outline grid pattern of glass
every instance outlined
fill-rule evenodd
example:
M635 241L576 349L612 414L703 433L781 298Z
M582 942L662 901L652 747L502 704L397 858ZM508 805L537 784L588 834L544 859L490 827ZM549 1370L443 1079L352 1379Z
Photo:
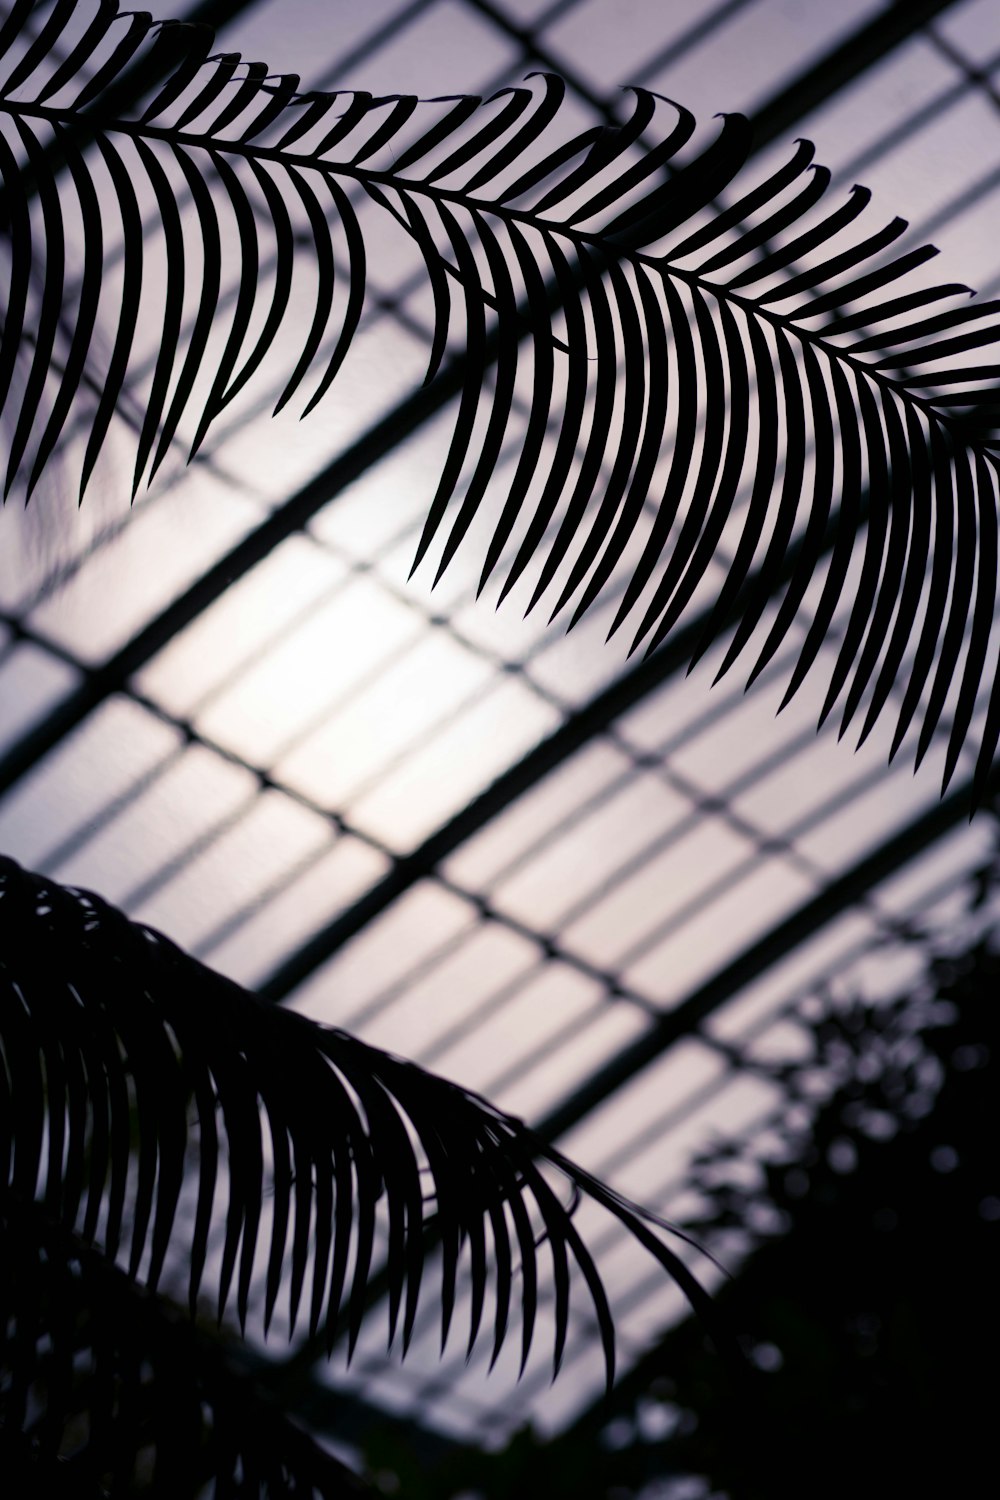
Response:
M975 758L965 750L951 798L938 804L942 752L932 750L918 777L877 730L859 753L814 728L823 693L809 682L776 720L787 663L779 657L749 695L735 672L710 690L724 643L685 678L686 652L736 545L733 529L677 637L641 663L606 635L617 601L612 593L571 632L476 589L460 556L434 590L426 567L407 577L450 427L447 404L410 417L432 333L427 287L413 256L393 245L378 262L349 380L308 420L269 417L281 380L220 421L190 468L181 441L131 511L92 493L78 516L68 485L33 522L8 508L0 518L0 846L27 865L100 892L245 985L452 1077L526 1120L624 1193L669 1216L682 1213L686 1163L710 1138L751 1134L787 1105L760 1064L795 1052L816 996L904 983L921 950L967 939L954 894L992 847L988 820L967 824L961 789ZM947 273L988 295L1000 287L1000 10L993 0L889 5L867 0L788 7L775 0L556 0L260 1L187 8L220 19L219 47L304 73L303 86L483 95L538 68L568 79L568 124L617 118L621 83L643 84L698 111L744 110L759 123L755 173L786 159L794 136L809 136L840 184L867 183L884 211L911 219L906 246L934 240ZM317 1428L344 1438L339 1392L458 1440L495 1445L526 1421L555 1432L599 1396L604 1376L592 1321L578 1316L557 1383L541 1355L519 1384L512 1350L487 1379L488 1350L467 1365L460 1336L441 1359L429 1309L404 1364L385 1358L383 1325L371 1322L350 1368L270 1339L269 1356L311 1371ZM685 1309L638 1246L582 1213L617 1311L626 1365ZM156 349L150 349L124 421L140 409ZM845 609L823 653L833 664Z

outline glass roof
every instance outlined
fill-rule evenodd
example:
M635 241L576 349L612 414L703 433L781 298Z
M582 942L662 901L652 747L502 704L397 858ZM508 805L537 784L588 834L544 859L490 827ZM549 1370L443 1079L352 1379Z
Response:
M816 995L906 982L915 944L961 943L953 893L991 849L992 824L938 797L946 734L915 776L905 753L886 768L891 728L877 728L862 749L814 728L851 600L849 588L818 668L778 719L774 716L805 632L794 635L748 695L738 668L711 688L726 642L684 676L699 616L717 592L736 545L731 531L674 640L641 662L608 632L617 602L611 593L568 634L517 592L498 609L496 584L479 599L475 533L435 588L431 561L408 576L455 405L412 409L430 346L431 308L417 258L394 240L378 254L350 371L311 418L268 415L284 383L282 366L221 418L190 468L182 439L130 511L124 437L78 514L70 484L0 514L0 849L66 882L92 887L238 981L451 1077L525 1119L624 1193L670 1216L682 1205L687 1162L709 1139L752 1132L785 1103L758 1063L794 1052ZM1000 286L1000 8L991 0L913 4L663 0L368 0L263 0L225 7L218 46L303 74L303 84L423 93L488 92L535 69L559 70L569 82L568 124L616 117L623 83L642 84L692 107L707 127L716 111L744 110L760 123L760 147L747 172L764 175L806 134L840 183L870 185L882 216L911 219L905 247L931 239L942 248L936 271L990 294ZM577 1418L601 1392L604 1376L594 1324L580 1312L557 1383L541 1354L519 1384L513 1349L486 1379L487 1350L467 1365L460 1337L441 1361L430 1304L404 1364L386 1356L384 1323L370 1322L350 1369L268 1342L270 1357L312 1365L317 1429L347 1439L339 1391L450 1437L492 1446L529 1420L548 1433ZM583 1209L618 1316L626 1366L684 1312L684 1301L637 1246ZM153 324L145 360L122 421L141 410L155 352ZM508 467L516 457L523 406L509 433ZM972 774L974 752L963 750L956 785Z

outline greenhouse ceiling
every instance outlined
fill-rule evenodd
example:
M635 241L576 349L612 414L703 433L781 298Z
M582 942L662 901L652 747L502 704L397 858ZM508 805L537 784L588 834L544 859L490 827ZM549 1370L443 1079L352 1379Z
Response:
M282 368L215 424L190 466L180 441L129 507L130 456L155 363L155 330L137 329L142 362L82 509L69 479L0 518L0 847L27 866L100 893L245 986L452 1078L518 1116L621 1192L671 1218L682 1216L689 1162L711 1139L754 1139L786 1105L765 1064L797 1054L816 995L905 984L926 951L970 937L957 892L992 849L992 822L968 817L975 744L963 748L948 795L940 797L949 713L916 776L910 744L887 766L892 729L880 723L861 748L816 722L849 613L849 590L819 657L829 663L775 716L806 631L798 623L749 692L742 661L713 686L727 639L686 670L738 543L737 514L678 628L650 655L629 655L624 631L606 640L623 588L608 590L571 631L493 579L478 599L481 517L439 583L430 560L410 571L460 396L460 375L423 385L435 313L418 258L403 237L386 236L369 269L369 296L346 375L310 417L270 413L287 375ZM775 171L804 136L844 190L864 182L882 217L910 220L903 246L936 243L935 275L994 295L1000 285L1000 8L991 0L783 4L778 0L368 0L261 0L245 4L205 1L187 12L217 27L218 47L302 75L303 87L483 97L535 73L566 79L566 130L623 119L634 84L693 109L707 140L720 113L744 112L755 125L749 181ZM519 1382L513 1353L488 1374L488 1349L467 1362L460 1339L440 1358L437 1322L428 1310L404 1363L385 1352L385 1326L372 1319L349 1368L275 1332L263 1352L310 1381L309 1420L318 1432L348 1443L364 1411L385 1412L439 1439L494 1447L527 1422L554 1434L585 1412L604 1389L597 1328L580 1307L558 1381L542 1356ZM684 1299L625 1233L590 1223L617 1314L625 1367L685 1313ZM496 483L511 475L528 412L517 396Z

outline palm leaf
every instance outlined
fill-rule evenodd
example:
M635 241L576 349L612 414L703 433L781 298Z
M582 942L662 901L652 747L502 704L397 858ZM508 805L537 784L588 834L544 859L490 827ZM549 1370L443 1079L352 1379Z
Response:
M140 1492L176 1496L202 1494L209 1479L215 1495L295 1495L330 1500L373 1493L358 1477L301 1431L274 1402L242 1349L236 1361L225 1338L193 1323L163 1298L152 1296L99 1253L37 1210L8 1204L3 1226L4 1275L0 1288L0 1359L7 1376L0 1394L0 1460L10 1493L94 1498Z
M1 402L29 326L33 348L7 470L7 489L23 469L30 494L73 412L86 437L85 485L132 372L132 338L148 280L138 196L152 203L166 252L157 355L137 442L134 488L157 472L183 424L192 424L191 455L292 324L292 288L307 275L316 307L276 407L300 396L310 411L340 371L363 309L371 206L400 225L424 259L435 310L428 379L436 378L458 328L464 370L451 442L416 555L419 563L439 543L441 573L479 512L514 421L515 388L528 404L518 459L488 542L481 583L503 566L501 597L535 566L529 609L545 594L576 620L621 573L625 588L611 629L632 620L634 646L656 647L692 600L744 495L735 557L694 659L735 625L723 672L751 642L772 594L779 605L749 675L762 671L797 620L807 628L785 701L814 667L855 564L858 581L819 722L841 701L841 734L863 711L862 741L902 685L891 755L916 725L918 765L951 702L944 785L970 732L990 649L997 574L998 365L980 362L997 339L996 302L969 302L967 287L914 281L934 247L904 248L905 220L866 229L867 189L838 200L806 141L780 169L714 214L709 205L732 187L752 144L746 120L732 114L702 154L670 170L695 131L691 114L637 88L623 123L555 140L563 84L550 74L482 101L299 91L298 79L211 49L207 28L157 22L104 2L58 68L53 50L80 7L62 0L30 46L20 38L32 6L20 0L0 30L0 111L11 139L0 150L12 272L0 366ZM76 328L56 375L51 365L66 285L67 214L85 227ZM116 82L140 58L166 77L135 119L113 115ZM99 399L79 400L95 327L114 329ZM994 687L979 738L977 788L984 787L1000 732L1000 688ZM222 246L238 244L239 280L231 312L220 305ZM121 241L122 289L108 293L103 244ZM198 278L194 321L182 332L184 292ZM803 544L789 581L779 583L792 538ZM35 315L27 319L32 271L44 265ZM552 421L560 428L550 455L544 437ZM262 277L266 240L274 266Z
M266 1334L283 1290L291 1333L301 1321L330 1348L345 1322L349 1358L365 1318L376 1238L384 1238L390 1346L399 1328L404 1353L412 1335L432 1245L440 1253L442 1344L448 1338L458 1274L464 1268L471 1282L470 1352L477 1339L488 1290L496 1307L491 1339L494 1362L520 1313L522 1372L530 1352L537 1308L550 1276L555 1293L553 1366L558 1367L568 1327L571 1277L583 1277L602 1336L609 1383L615 1370L612 1314L597 1268L561 1196L587 1195L626 1226L710 1319L712 1305L692 1274L656 1231L661 1221L625 1201L488 1102L413 1065L253 996L91 895L63 888L2 859L0 874L0 1205L12 1216L37 1202L49 1221L101 1250L155 1292L168 1262L186 1175L194 1185L193 1228L183 1252L190 1308L194 1313L211 1267L212 1305L219 1318L231 1300L245 1330L255 1285L264 1284L254 1315Z

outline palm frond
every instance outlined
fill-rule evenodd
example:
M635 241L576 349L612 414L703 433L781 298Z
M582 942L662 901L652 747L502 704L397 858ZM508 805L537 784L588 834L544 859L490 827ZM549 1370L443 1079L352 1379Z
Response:
M315 307L276 408L303 392L311 411L340 371L363 312L372 205L404 230L423 259L433 300L434 328L427 377L434 379L458 336L464 371L451 442L418 548L417 563L440 542L439 572L449 563L480 509L515 421L515 391L528 405L511 478L490 533L481 583L504 565L501 597L536 566L529 607L548 594L577 621L624 568L625 588L611 629L635 621L634 646L656 647L692 600L738 510L736 552L694 659L735 625L722 672L746 649L774 595L778 605L749 677L758 676L797 621L806 631L785 701L814 667L850 578L853 601L819 721L841 701L841 734L863 712L862 741L902 685L891 755L916 724L918 765L950 705L945 786L970 731L990 650L997 575L998 410L995 302L970 302L966 286L913 281L934 247L900 248L907 222L865 230L866 189L831 200L830 175L801 141L789 162L720 211L710 205L732 187L752 144L746 120L727 115L715 142L674 170L696 128L690 113L638 88L624 122L555 141L563 83L547 74L485 100L299 91L299 80L230 54L211 55L211 33L101 4L58 68L52 50L80 8L63 0L30 46L19 38L32 5L21 2L0 30L0 62L10 70L0 90L0 163L9 227L10 285L0 360L0 406L27 326L34 346L6 475L35 486L73 410L85 431L85 485L130 376L135 327L150 298L140 199L151 204L166 258L157 298L158 348L136 446L135 486L157 471L184 421L193 425L192 454L295 320L293 290L306 275ZM52 375L71 214L84 228L76 329L58 377ZM135 119L104 112L122 70L142 56L167 75ZM80 408L80 381L96 326L114 328L99 398ZM978 787L983 789L1000 733L1000 688L994 687L979 738ZM238 246L238 291L230 313L220 302L223 247ZM32 269L45 260L37 316L27 319ZM109 290L105 245L120 243L120 279ZM790 581L779 583L792 539L802 543ZM185 290L198 283L193 321L184 328ZM57 384L45 422L38 421L43 392ZM29 210L25 173L38 199Z
M597 1267L562 1197L589 1196L627 1227L711 1320L711 1302L685 1264L657 1233L661 1221L630 1204L478 1096L340 1032L270 1005L214 973L151 930L139 927L92 894L65 889L4 859L0 861L0 1179L5 1213L38 1201L52 1222L73 1231L155 1291L163 1275L187 1170L198 1178L193 1222L184 1256L192 1314L210 1265L213 1301L219 1317L232 1297L244 1329L255 1287L263 1281L261 1324L266 1333L284 1289L290 1331L302 1320L332 1348L345 1315L349 1358L366 1317L376 1243L384 1239L390 1345L400 1325L403 1352L410 1341L431 1250L439 1246L442 1348L450 1330L460 1269L471 1285L470 1352L479 1336L488 1291L493 1296L492 1359L520 1318L521 1370L529 1357L539 1302L551 1285L554 1301L554 1368L558 1370L569 1324L571 1280L582 1276L601 1332L609 1383L616 1353L612 1314Z
M161 1297L154 1297L101 1255L34 1207L8 1204L3 1217L3 1278L0 1284L0 1366L7 1376L0 1390L0 1460L10 1493L87 1497L144 1492L173 1496L202 1494L209 1479L215 1495L293 1495L328 1500L374 1493L352 1471L324 1451L280 1410L250 1371L238 1367L224 1338L196 1325Z

